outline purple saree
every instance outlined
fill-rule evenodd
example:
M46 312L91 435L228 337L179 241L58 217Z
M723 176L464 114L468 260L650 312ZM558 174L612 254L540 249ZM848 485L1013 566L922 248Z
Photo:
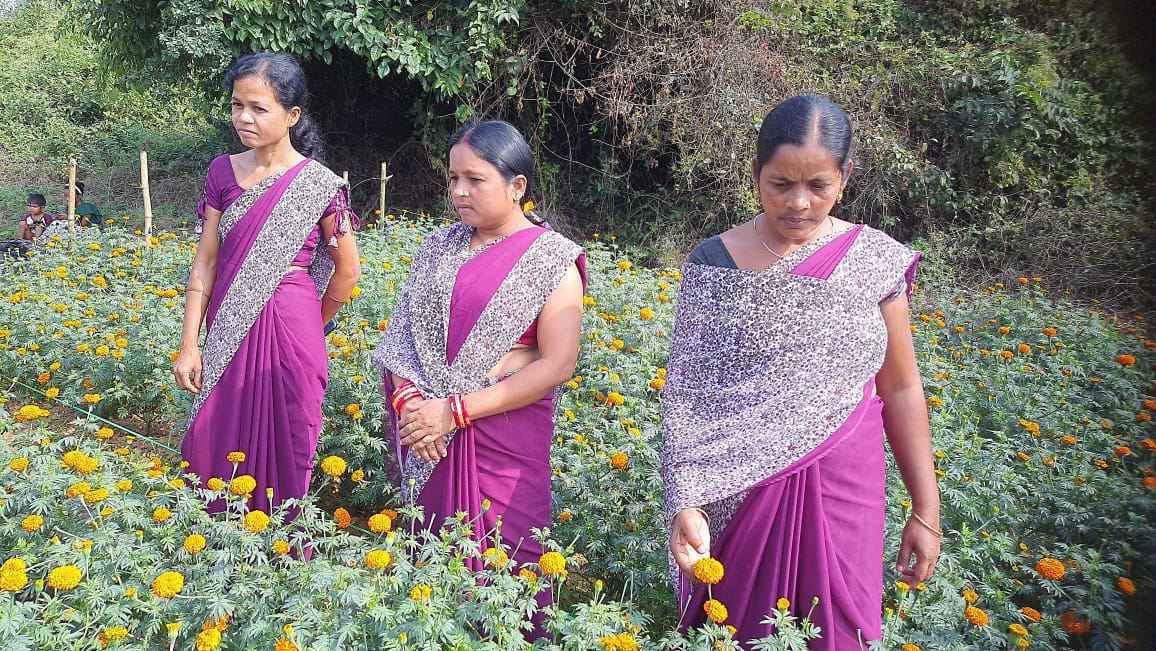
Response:
M321 404L327 381L327 361L319 301L334 266L326 246L319 246L321 217L336 211L345 211L338 222L349 220L343 180L321 165L308 159L284 173L264 180L246 190L237 184L227 155L213 161L207 178L205 204L221 211L217 273L207 311L201 394L196 395L181 451L190 471L203 482L214 477L228 481L234 476L249 474L257 481L248 507L269 512L285 499L299 499L307 493L321 422ZM246 459L235 467L226 457L232 451L244 452Z
M860 226L811 241L766 270L752 271L688 263L684 271L663 403L664 434L662 466L668 518L684 508L700 507L710 516L711 554L725 565L725 577L709 591L727 607L739 641L745 643L774 632L763 620L782 596L790 600L793 613L805 615L818 598L811 620L822 629L822 639L811 642L810 649L837 650L858 649L881 637L884 464L881 399L874 394L874 376L882 365L888 338L878 304L910 286L917 255L876 230ZM684 626L702 625L707 590L678 579Z
M458 223L431 234L415 257L408 279L374 359L383 376L387 395L393 391L390 373L412 380L426 397L441 397L480 389L502 380L488 373L536 320L544 304L572 265L577 265L585 283L585 257L580 247L552 231L537 227L525 229L476 251L469 251L470 227ZM425 527L437 528L460 511L473 523L473 534L483 549L491 547L493 533L500 516L502 544L510 547L515 564L536 563L543 549L532 536L532 529L549 527L551 514L550 446L553 433L553 391L531 405L508 412L474 420L472 426L449 435L446 457L436 464L425 463L398 444L396 414L389 414L402 477L402 491L407 502L424 507ZM468 559L469 565L481 570L479 559Z

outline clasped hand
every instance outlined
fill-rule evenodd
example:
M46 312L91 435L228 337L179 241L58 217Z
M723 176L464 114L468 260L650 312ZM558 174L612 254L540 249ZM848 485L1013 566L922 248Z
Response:
M424 400L412 400L404 405L398 417L398 434L401 445L409 447L412 454L427 462L438 462L447 455L445 438L453 429L453 419L448 400L439 398Z

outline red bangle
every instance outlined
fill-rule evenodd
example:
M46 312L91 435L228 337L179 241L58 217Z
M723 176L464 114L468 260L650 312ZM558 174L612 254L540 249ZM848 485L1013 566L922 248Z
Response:
M393 393L391 397L391 403L394 409L395 413L399 413L404 405L411 400L424 398L420 391L412 381L406 381L401 384Z
M463 429L472 425L472 420L469 415L464 400L464 394L460 393L449 396L449 402L455 425L458 429Z

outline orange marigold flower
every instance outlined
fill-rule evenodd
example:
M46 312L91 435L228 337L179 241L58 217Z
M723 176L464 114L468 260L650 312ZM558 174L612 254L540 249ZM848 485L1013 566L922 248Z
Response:
M1047 327L1042 330L1043 334L1048 337L1054 337L1057 333L1057 329L1053 327Z
M1022 354L1027 354L1032 352L1032 348L1029 344L1021 343L1018 347L1019 352Z
M159 523L166 521L171 517L171 511L168 509L163 507L159 507L153 510L152 517L152 521Z
M1137 589L1133 581L1126 577L1118 577L1116 584L1119 590L1126 595L1132 596L1136 593Z
M1020 609L1025 618L1034 623L1039 623L1042 617L1040 612L1032 607L1025 606Z
M1011 350L1005 350L1000 353L1001 357L1006 360L1008 359L1012 359L1015 355Z
M1140 422L1150 422L1152 419L1151 415L1147 412L1142 411L1136 414L1136 420Z
M998 330L1000 334L1009 334L1011 331L1009 327L1005 326L1000 326Z
M1065 630L1074 634L1081 634L1088 633L1091 629L1091 623L1089 619L1080 616L1073 610L1069 610L1061 615L1061 623Z
M967 620L972 624L978 627L984 627L988 625L989 621L987 613L981 609L970 605L969 607L965 608L964 615Z
M351 517L349 513L345 508L339 507L334 512L334 517L337 522L337 526L342 529L350 527L351 522Z
M710 599L704 603L703 608L709 618L717 624L721 624L726 621L729 615L726 606L719 601L714 599Z
M1061 439L1062 442L1068 445L1075 445L1077 441L1076 437L1069 435L1064 435Z
M66 491L67 497L72 498L79 497L87 493L92 489L90 484L86 482L78 482L71 485Z
M717 584L723 577L725 573L725 569L722 563L716 559L711 557L706 557L700 559L694 563L693 569L695 579L705 584Z
M1122 365L1126 366L1130 366L1136 364L1136 358L1131 355L1127 354L1119 354L1115 359L1116 362Z
M1065 574L1065 568L1062 562L1054 558L1046 557L1038 561L1035 568L1038 573L1045 578L1054 581L1061 579Z
M901 651L922 651L921 647L913 643L906 643L901 646Z
M1122 457L1131 454L1130 448L1126 446L1114 446L1113 450L1115 454Z
M610 458L610 462L612 467L617 470L623 470L627 468L629 464L629 458L627 454L619 451L612 454Z
M1144 439L1140 442L1144 448L1148 450L1156 450L1156 440L1150 439Z
M226 486L224 482L221 478L215 477L210 477L206 483L207 489L215 491L220 491L224 490Z
M665 379L659 377L651 380L649 384L650 388L655 390L660 391L664 388L665 384Z

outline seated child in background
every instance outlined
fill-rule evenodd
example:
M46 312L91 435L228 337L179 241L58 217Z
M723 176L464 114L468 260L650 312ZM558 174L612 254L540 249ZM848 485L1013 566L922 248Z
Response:
M20 221L17 228L17 240L31 241L42 235L47 226L53 222L53 218L45 213L46 198L41 194L36 193L28 195L27 201L27 211Z
M96 206L84 200L85 184L77 180L73 189L75 198L75 214L77 217L76 225L84 227L95 226L102 220L102 215ZM69 198L69 188L67 183L62 190L64 205L64 210L67 210ZM64 220L68 217L63 211L57 215L58 219Z

